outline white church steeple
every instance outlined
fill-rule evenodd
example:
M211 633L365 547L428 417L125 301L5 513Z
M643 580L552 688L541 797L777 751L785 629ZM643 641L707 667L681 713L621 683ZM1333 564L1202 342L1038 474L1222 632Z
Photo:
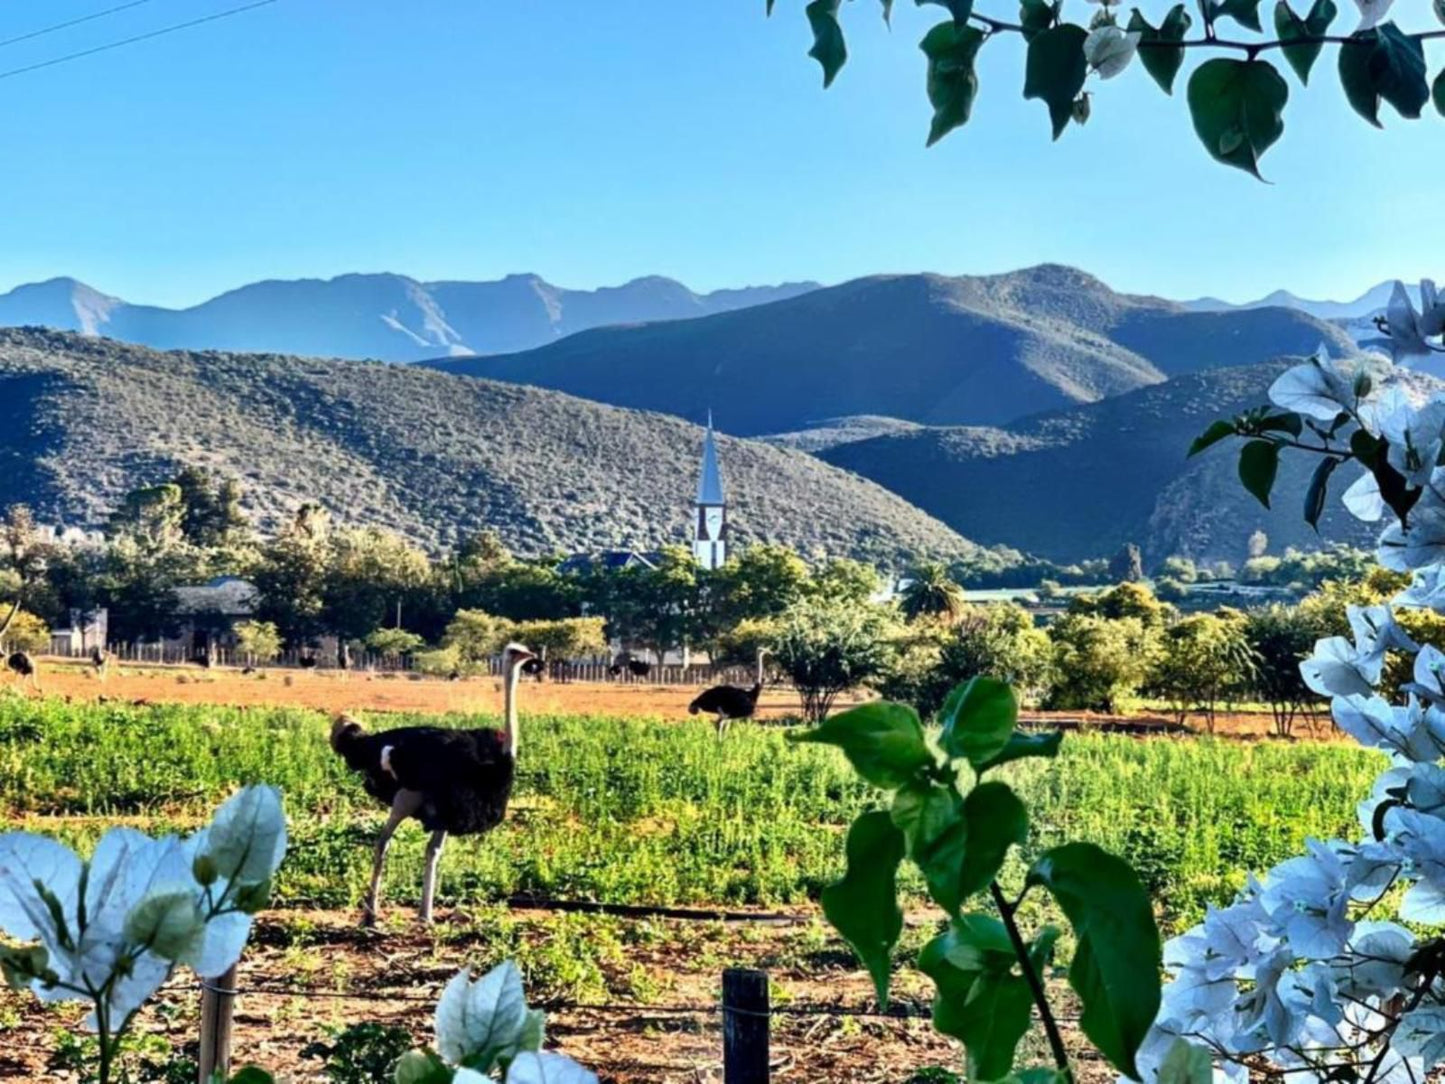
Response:
M726 561L726 502L723 489L714 438L712 416L709 410L703 447L701 467L695 503L695 516L693 549L698 565L705 569L718 569Z

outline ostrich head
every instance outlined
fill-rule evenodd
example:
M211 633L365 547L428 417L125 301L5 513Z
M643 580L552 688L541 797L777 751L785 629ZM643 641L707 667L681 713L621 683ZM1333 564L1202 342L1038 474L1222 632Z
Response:
M505 671L509 673L513 672L526 662L537 656L521 643L513 642L506 645L502 652Z
M346 738L363 733L359 722L351 716L343 713L337 716L333 723L330 736L330 743L333 749L339 752Z

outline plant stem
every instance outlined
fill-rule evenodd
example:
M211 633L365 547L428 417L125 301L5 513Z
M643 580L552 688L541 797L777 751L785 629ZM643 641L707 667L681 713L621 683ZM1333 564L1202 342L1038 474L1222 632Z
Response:
M1039 1013L1054 1060L1059 1070L1069 1082L1074 1080L1064 1044L1044 988L1042 978L1035 972L1029 957L1028 948L1014 919L1016 907L1007 901L996 881L990 883L990 894L1004 924Z

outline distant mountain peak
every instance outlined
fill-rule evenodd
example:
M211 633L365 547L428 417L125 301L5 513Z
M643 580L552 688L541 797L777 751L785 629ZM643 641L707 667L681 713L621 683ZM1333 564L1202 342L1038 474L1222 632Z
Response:
M392 272L348 272L330 278L268 279L236 287L193 307L179 310L133 305L65 277L24 285L0 295L0 326L42 326L162 348L216 349L415 361L443 354L454 356L511 352L547 344L570 333L612 324L631 324L706 315L793 297L817 287L811 282L696 293L676 280L660 275L642 276L619 286L580 291L556 286L534 273L513 273L497 281L425 281Z

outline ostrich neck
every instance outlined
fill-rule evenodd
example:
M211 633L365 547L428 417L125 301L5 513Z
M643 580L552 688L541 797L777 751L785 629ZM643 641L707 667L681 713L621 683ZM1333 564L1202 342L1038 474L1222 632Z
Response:
M760 653L757 658L756 675L756 683L760 686L764 683L764 656Z
M515 758L517 754L519 730L516 696L520 675L520 664L510 666L506 674L504 686L504 727L506 751Z

